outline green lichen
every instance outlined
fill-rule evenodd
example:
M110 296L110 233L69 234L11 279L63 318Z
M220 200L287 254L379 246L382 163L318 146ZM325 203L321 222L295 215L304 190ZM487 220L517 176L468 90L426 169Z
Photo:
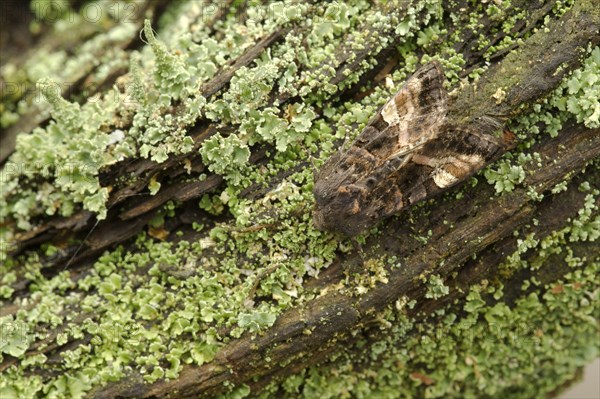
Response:
M362 341L337 354L330 363L312 367L286 379L278 385L286 394L304 398L349 397L461 397L502 396L536 397L548 395L559 386L573 378L577 369L598 355L600 347L594 338L598 333L596 319L600 313L597 285L600 262L589 262L583 269L566 275L562 281L544 288L540 294L531 294L518 299L512 307L500 301L503 296L501 290L494 293L495 304L487 305L483 299L484 289L476 286L472 288L463 307L465 314L461 316L451 313L439 318L433 328L429 320L410 319L401 314L392 315L394 322L385 330L385 337L368 346L380 350L361 349ZM267 387L261 397L275 397ZM564 319L577 320L565 327ZM536 378L536 384L530 384L530 378Z
M186 68L183 57L175 55L168 51L166 47L163 43L156 39L149 20L145 20L143 32L156 57L156 67L154 71L154 79L156 87L160 93L160 97L159 101L164 101L168 104L168 100L162 100L163 98L177 100L185 95L184 90L190 90L195 88L189 84L192 74L195 70L189 71Z
M67 50L53 44L53 40L43 41L21 65L5 64L0 71L4 81L8 83L7 88L0 96L0 124L5 128L15 124L25 116L24 125L30 125L28 119L37 120L35 114L40 113L43 117L47 107L38 104L39 93L35 90L36 82L47 77L58 83L62 89L72 86L79 78L88 75L79 99L85 100L87 90L92 91L111 73L127 65L127 52L122 49L122 44L134 38L138 32L134 23L129 18L132 14L133 6L121 3L99 2L86 4L77 11L72 9L69 1L51 1L40 0L31 2L30 7L36 18L31 23L32 34L38 34L44 24L52 31L51 35L56 35L56 41L67 32L73 37L80 37L88 39L82 45Z
M73 212L76 204L81 204L83 208L97 213L99 218L103 218L106 212L105 203L108 197L108 189L99 185L98 176L100 168L105 164L113 162L118 155L119 149L111 145L109 135L100 132L108 126L117 105L109 94L97 102L90 102L81 107L62 98L55 83L46 79L39 81L39 88L52 106L52 115L54 119L45 129L37 128L29 135L18 135L17 150L4 167L2 176L4 188L1 202L4 206L0 218L5 219L10 216L17 220L18 226L24 229L29 228L31 218L41 214L70 216ZM20 183L31 182L28 189L20 190ZM37 187L37 194L33 189Z
M426 298L434 299L438 299L446 295L448 295L449 291L449 287L445 285L443 279L438 275L433 275L428 278L427 283L427 290L425 294Z
M212 171L223 176L233 184L239 184L241 179L240 172L246 166L250 156L250 150L247 144L240 140L236 135L232 135L225 138L217 134L205 141L201 149L201 154L204 162L208 167Z
M20 322L14 320L12 315L1 317L0 320L0 326L2 326L2 340L0 340L0 362L4 359L3 353L15 357L21 357L27 350L32 340L27 328L27 324Z
M560 111L566 111L575 116L578 123L582 123L589 128L600 128L600 47L595 47L585 62L581 69L576 70L560 89L566 90L567 96L560 96L554 103Z
M20 310L0 321L11 339L0 341L0 352L19 360L0 375L0 397L82 397L93 388L127 377L131 371L139 372L148 383L177 378L184 366L210 363L224 344L244 334L262 335L282 313L306 303L320 295L303 284L316 277L353 243L314 229L311 220L313 174L309 162L320 164L338 148L342 138L352 139L417 66L418 55L443 62L450 86L457 85L466 60L453 49L462 36L445 25L440 1L377 3L359 0L341 3L243 2L246 19L237 18L243 3L233 2L231 13L208 28L207 9L186 1L169 7L155 33L147 20L142 33L148 45L129 54L117 50L99 58L95 78L107 77L114 69L130 66L117 87L93 103L63 99L51 81L62 81L61 66L66 59L68 73L91 63L102 48L139 32L123 25L86 42L72 57L60 52L43 55L38 68L30 64L25 80L51 75L40 82L53 119L46 127L18 137L17 151L3 169L0 234L7 243L19 232L35 226L36 218L54 214L67 216L82 208L104 216L109 188L99 186L98 174L116 163L142 156L161 164L173 156L189 156L183 167L190 179L205 180L207 172L196 175L189 160L197 153L189 131L201 118L218 132L204 140L198 150L209 171L225 177L222 190L202 196L200 209L221 216L210 223L194 224L194 239L177 230L178 243L162 242L142 233L126 246L104 252L83 275L73 276L66 270L48 278L42 258L61 254L62 248L51 245L17 259L3 259L0 295L4 303L12 300ZM565 297L526 297L510 306L502 302L502 289L492 292L473 286L462 307L442 309L436 324L406 315L418 302L405 296L378 318L388 335L370 345L361 340L352 350L365 347L360 361L343 351L335 355L339 362L305 370L265 390L266 394L280 387L289 395L310 397L447 396L501 395L513 388L531 395L544 394L569 377L596 349L589 338L597 331L589 316L597 313L597 265L565 250L565 259L574 271L564 279ZM591 192L579 214L567 229L549 237L529 235L517 242L518 250L506 260L507 270L542 269L549 256L567 244L598 239L597 193ZM596 119L592 96L598 86L591 76L598 62L588 60L580 73L574 73L556 98L571 98L556 117L553 100L540 104L522 125L532 126L541 121L534 116L543 112L547 132L560 127L569 117L593 124ZM292 30L234 75L230 83L206 99L201 88L257 42L279 28L288 27ZM403 267L398 259L367 260L359 272L347 275L339 288L357 297L388 281L388 266ZM393 43L397 44L398 66L385 80L360 96L339 98L337 94L358 82L377 61L376 55ZM526 166L537 161L533 153L502 160L484 173L499 192L511 191L524 182ZM506 32L525 15L504 2L475 7L465 26L477 30L485 17L497 21ZM151 235L167 227L178 215L177 203L167 203L147 225ZM535 344L510 339L524 322L541 323L543 334ZM439 274L426 278L426 298L441 299L451 292ZM61 348L61 362L48 364L44 355L28 350L45 339ZM366 49L370 55L354 70L337 68L352 61L339 50L351 55ZM551 370L543 363L556 353L556 342L564 359L575 359ZM152 195L166 186L158 173L143 180ZM256 147L267 148L266 162L251 166L249 157ZM241 193L253 183L266 192L260 199L250 199ZM256 396L245 384L229 391L227 397ZM486 50L485 58L516 42L512 37ZM28 281L27 295L13 298L15 281ZM533 388L525 379L544 374L544 382ZM569 2L557 2L557 15L570 7ZM521 259L533 250L541 254L537 260ZM576 320L566 333L558 322ZM14 124L14 108L1 122ZM66 173L56 165L76 165ZM21 328L36 334L15 334ZM453 13L450 18L460 22L463 17Z
M521 184L525 179L525 171L521 165L511 165L509 161L501 161L496 164L496 167L489 168L483 173L489 184L493 184L497 193L510 192L514 190L515 186Z
M600 119L600 105L598 101L600 89L600 47L588 48L587 56L583 63L582 67L576 70L558 87L545 99L533 106L534 112L517 118L513 127L516 133L532 133L537 134L543 130L555 138L566 121L574 117L578 123L582 123L589 128L598 128Z

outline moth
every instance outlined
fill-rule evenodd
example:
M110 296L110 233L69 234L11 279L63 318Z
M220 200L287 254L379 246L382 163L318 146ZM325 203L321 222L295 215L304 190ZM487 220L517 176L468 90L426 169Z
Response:
M445 79L441 66L436 62L431 62L419 68L405 83L401 88L375 115L347 150L336 153L327 160L316 175L313 192L316 201L313 213L314 224L319 229L342 233L347 236L355 236L384 218L397 213L404 208L438 194L466 179L503 153L510 144L510 140L487 132L475 124L467 126L454 126L447 119L449 97L443 86Z

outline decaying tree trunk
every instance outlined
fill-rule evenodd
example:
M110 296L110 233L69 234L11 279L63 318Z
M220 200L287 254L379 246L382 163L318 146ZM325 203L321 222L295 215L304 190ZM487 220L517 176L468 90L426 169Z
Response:
M45 2L31 2L36 15L22 10L33 34L26 51L14 51L15 41L7 41L2 62L2 177L0 313L0 397L259 397L539 397L555 395L598 350L600 238L600 131L599 126L600 12L593 1L496 1L488 3L419 1L405 2L202 2L194 0L173 5L160 0L97 6L106 15L90 22L90 2L72 2L51 19ZM448 118L460 126L496 118L518 138L515 148L470 180L389 220L358 238L361 243L315 230L311 221L311 170L356 133L417 65L433 58L444 66L452 100ZM76 186L60 180L58 158L45 159L41 148L58 136L55 148L88 168L75 167L69 179L84 175L88 198L106 192L100 205L80 198ZM56 96L42 83L37 86L48 101L37 102L36 80L44 73L63 84ZM86 115L92 97L101 107L88 115L107 115L94 134ZM79 34L65 35L64 21L77 15L71 29ZM122 95L114 109L107 97L113 92ZM100 146L95 138L112 137Z

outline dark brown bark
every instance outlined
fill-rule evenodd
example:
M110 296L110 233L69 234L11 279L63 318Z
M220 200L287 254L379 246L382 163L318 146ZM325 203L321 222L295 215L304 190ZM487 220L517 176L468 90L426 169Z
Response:
M330 291L303 306L285 312L268 331L256 337L245 335L223 347L213 361L200 367L186 366L177 380L145 384L140 374L134 373L126 379L97 389L92 396L99 398L126 397L132 398L209 396L224 392L223 382L246 383L255 391L271 381L327 360L340 346L358 340L348 332L361 326L361 335L373 339L380 333L368 327L375 323L375 315L403 295L419 301L411 316L421 312L429 314L463 297L468 287L483 280L521 281L522 275L499 276L495 267L517 248L513 231L522 229L535 218L539 221L534 230L541 236L549 234L575 215L586 195L575 189L584 180L600 183L600 169L591 167L582 172L589 162L600 156L600 131L572 124L565 127L556 138L546 138L537 143L535 149L541 156L543 167L532 166L523 185L542 195L573 174L578 174L566 191L539 202L533 201L526 188L520 187L503 196L494 196L492 186L462 187L466 200L439 200L424 211L411 213L420 231L411 231L405 222L408 211L381 225L382 234L370 238L360 251L342 255L319 278L307 282L307 288L315 291L334 286L370 259L379 259L383 254L395 255L402 260L403 267L389 271L389 283L376 286L363 296L354 296L346 292ZM181 165L187 154L159 164L143 159L133 159L114 166L102 175L102 186L116 185L109 200L108 218L97 223L91 213L83 210L68 218L48 217L32 231L20 234L16 253L75 236L85 243L68 245L64 251L45 261L45 273L52 275L68 267L75 279L85 273L95 255L118 244L125 244L145 227L160 206L173 199L184 203L176 225L189 237L195 234L187 222L185 212L198 212L195 202L205 193L215 191L221 186L222 177L211 173L204 182L188 181ZM494 62L476 86L463 87L455 98L450 116L458 124L480 123L481 118L515 115L556 87L567 73L581 64L581 49L600 42L600 13L582 3L551 25L550 32L536 32L514 52L502 51L493 57ZM343 69L354 70L366 58L376 56L380 62L361 81L339 93L339 100L361 96L358 91L373 79L376 83L399 62L397 54L388 47L374 52L367 48L350 63L344 62L351 52L350 47L339 49L339 59L329 83L340 84L344 78ZM226 86L236 70L249 64L267 48L284 37L291 27L274 32L261 40L201 90L206 97L216 96ZM438 273L450 287L450 294L440 300L427 299L419 277ZM33 115L3 133L3 145L9 144L0 155L2 161L10 152L10 142L19 130L28 130L44 121L47 116ZM188 134L194 139L196 152L204 140L216 132L216 126L200 119ZM538 9L534 17L515 26L519 36L526 36L549 11L551 4ZM483 50L474 51L466 44L461 50L467 61L464 73L482 65ZM566 273L567 268L558 263L556 268L538 273L543 282L554 282ZM144 195L149 179L157 174L163 181L163 187L156 196ZM57 360L64 348L51 345L41 349L38 344L30 349L30 355L40 350ZM267 148L253 148L251 163L266 163L269 159ZM599 254L592 242L578 245L581 254L593 257ZM506 100L498 104L492 96L499 86L507 90ZM116 179L124 175L136 175L137 181L120 187ZM191 159L193 171L204 171L200 156ZM17 296L26 296L26 281L16 283ZM17 307L0 308L0 315L16 313ZM431 231L426 244L413 236ZM259 188L246 194L256 199L264 193ZM0 365L1 371L17 361L13 358ZM68 344L73 347L87 342L85 338ZM522 293L508 291L509 301ZM501 41L502 33L491 40L490 45ZM280 96L279 102L294 101L286 96ZM373 30L371 40L376 40L378 31ZM86 71L75 79L83 82ZM54 342L55 335L43 342ZM121 46L135 46L129 41Z
M458 124L477 123L488 115L504 117L513 114L522 105L532 103L555 87L568 72L579 65L581 61L580 49L588 43L594 45L600 41L599 28L599 16L576 8L553 23L549 33L539 32L527 40L524 46L490 69L478 84L468 87L460 92L449 112L450 118ZM215 187L211 178L204 184L186 183L184 171L180 164L188 155L174 157L159 165L149 160L133 160L119 165L107 172L102 180L102 186L114 185L119 176L135 174L138 178L132 185L120 188L109 199L109 216L99 224L113 225L115 218L123 220L144 215L150 220L156 208L171 199L165 193L157 197L148 196L146 200L137 196L146 188L150 178L158 173L171 176L166 192L184 191L180 198L187 200L197 198ZM42 234L44 242L66 230L73 232L88 231L93 225L91 212L81 211L68 218L58 217L49 219L32 230L19 236L15 247L22 250L38 243ZM270 43L282 36L283 32L276 32L258 43L250 49L229 69L205 86L208 97L228 83L222 76L231 77L234 70L249 63ZM103 234L103 246L94 245L94 250L99 250L122 241L122 225L114 224L115 237L111 238L111 227L107 226ZM191 133L198 149L203 140L215 133L215 127L200 121ZM492 96L499 86L509 88L506 101L498 105ZM133 236L143 225L136 228L131 224L127 237ZM204 170L198 157L192 161L198 171ZM262 158L261 151L253 152L253 161L258 162ZM65 260L72 256L72 252L66 251ZM518 65L520 72L514 73L514 67ZM569 66L560 70L559 65Z
M216 394L223 389L222 382L231 381L237 384L259 378L258 386L277 376L288 375L307 366L324 360L354 327L372 324L377 313L404 295L418 300L419 306L410 313L425 312L429 314L444 307L467 292L457 289L470 286L484 280L497 278L496 264L516 249L516 238L512 237L513 231L531 222L534 217L541 221L537 230L541 237L553 231L557 222L575 216L586 195L573 189L542 203L533 202L523 187L489 202L490 190L468 190L468 205L461 201L451 201L439 204L430 215L422 215L418 221L424 231L432 230L433 234L426 245L415 240L402 222L402 215L394 222L385 224L382 235L365 243L366 256L376 258L384 253L397 256L405 267L390 271L388 283L373 288L365 296L357 297L337 292L330 292L312 301L304 307L292 310L279 317L275 325L263 335L258 337L247 336L229 343L211 363L198 367L186 367L177 381L144 385L139 375L101 391L95 397L108 398L118 395L125 397L193 397ZM525 183L543 194L563 180L567 174L581 170L587 163L600 155L600 131L571 126L564 129L558 137L541 143L535 150L541 154L544 164L552 167L533 168ZM326 275L311 283L322 287L326 285L335 286L354 268L362 267L360 253L353 252L328 269ZM442 300L429 300L424 297L424 289L418 280L421 274L439 274L446 277L452 288L450 294ZM544 278L553 282L560 278L569 268L559 267ZM593 258L599 252L594 243L582 245L582 252ZM591 169L585 173L585 180L600 181L600 169ZM286 367L277 366L289 359L297 359ZM455 280L449 277L453 271L459 271ZM479 261L469 261L474 254L478 255ZM305 334L306 329L313 332L309 335Z

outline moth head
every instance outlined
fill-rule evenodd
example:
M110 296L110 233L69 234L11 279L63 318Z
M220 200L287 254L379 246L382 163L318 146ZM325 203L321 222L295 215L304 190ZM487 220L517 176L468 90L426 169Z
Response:
M368 194L368 190L362 186L354 184L347 184L336 188L331 187L323 191L315 192L316 203L313 213L314 226L321 230L337 231L349 236L354 236L367 227L367 220L368 218L363 209Z

